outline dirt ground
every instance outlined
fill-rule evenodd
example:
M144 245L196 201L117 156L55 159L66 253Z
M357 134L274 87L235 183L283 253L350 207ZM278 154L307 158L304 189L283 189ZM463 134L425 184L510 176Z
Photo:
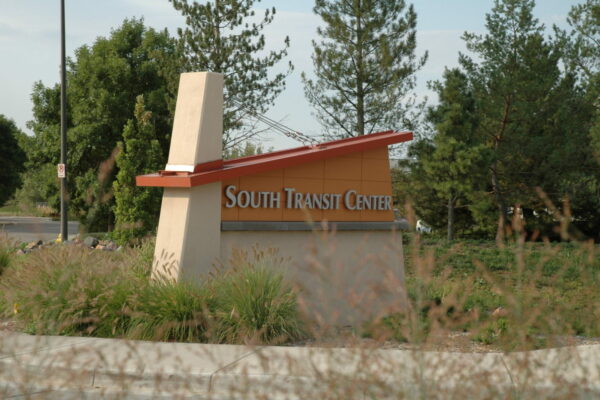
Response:
M403 343L395 341L378 341L371 339L360 338L349 335L342 335L335 337L329 337L316 340L308 340L290 344L292 346L331 347L374 347L388 349L413 350L417 350L445 352L488 353L500 353L504 351L497 345L489 345L473 340L471 334L467 332L449 332L429 339L427 342L418 344L412 343ZM600 344L600 338L591 338L576 336L566 336L553 339L551 347L577 346L582 345Z
M343 347L367 347L388 349L411 350L417 350L445 352L488 353L500 353L504 351L499 346L483 344L472 339L468 332L452 332L430 339L428 342L420 344L408 343L401 343L394 341L378 341L371 339L357 337L351 334L345 334L342 332L337 335L322 338L317 340L313 339L295 342L286 344L286 346L334 347L338 348ZM548 347L576 346L585 345L600 344L600 338L589 338L577 336L564 336L566 337L555 338L553 345ZM0 321L0 331L9 332L18 330L16 323L9 320Z

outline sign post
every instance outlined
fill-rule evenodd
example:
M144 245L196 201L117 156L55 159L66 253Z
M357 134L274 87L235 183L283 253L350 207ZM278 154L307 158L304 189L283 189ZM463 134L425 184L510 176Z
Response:
M61 163L57 165L57 177L60 179L66 178L66 168L65 164Z
M65 11L64 0L61 0L61 148L60 163L58 167L58 177L60 178L61 194L60 204L61 222L61 240L64 241L68 240L68 210L66 198L67 194L66 164L67 152L67 140L66 136L67 124L67 113L66 106L67 102L66 83L65 26Z

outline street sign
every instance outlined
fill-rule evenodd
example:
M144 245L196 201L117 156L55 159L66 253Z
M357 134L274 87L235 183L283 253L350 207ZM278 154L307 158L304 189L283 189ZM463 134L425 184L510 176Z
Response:
M65 164L60 163L60 164L57 165L57 172L58 178L65 178L66 176L66 171Z

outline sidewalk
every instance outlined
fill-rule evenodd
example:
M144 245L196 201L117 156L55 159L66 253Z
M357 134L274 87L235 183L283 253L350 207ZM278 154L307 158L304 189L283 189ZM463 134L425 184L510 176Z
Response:
M293 347L273 346L257 347L226 345L138 342L122 340L71 337L31 336L0 331L0 398L126 398L267 399L333 399L452 398L590 398L600 396L600 345L583 346L518 353L444 353L400 350Z

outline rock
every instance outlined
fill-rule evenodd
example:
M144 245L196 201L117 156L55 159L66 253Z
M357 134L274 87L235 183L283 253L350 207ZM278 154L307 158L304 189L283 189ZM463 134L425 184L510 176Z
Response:
M504 317L508 315L508 311L502 307L497 307L492 313L492 317L497 318Z
M42 239L37 241L29 242L25 248L25 249L30 250L35 249L42 245L43 243Z
M94 248L99 244L99 240L97 238L90 236L89 236L85 238L83 242L87 247L91 247Z

